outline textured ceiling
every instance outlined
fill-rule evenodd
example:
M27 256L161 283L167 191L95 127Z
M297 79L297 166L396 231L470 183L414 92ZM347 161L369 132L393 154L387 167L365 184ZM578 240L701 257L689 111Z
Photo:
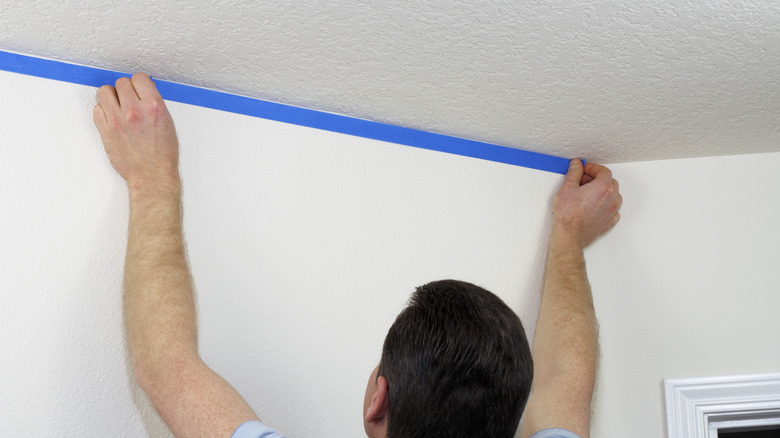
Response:
M780 150L780 0L681 0L603 1L597 0L443 1L439 0L389 1L294 1L260 2L236 0L206 1L4 0L0 1L0 49L123 71L145 71L164 79L388 123L563 156L580 156L605 163L774 151Z

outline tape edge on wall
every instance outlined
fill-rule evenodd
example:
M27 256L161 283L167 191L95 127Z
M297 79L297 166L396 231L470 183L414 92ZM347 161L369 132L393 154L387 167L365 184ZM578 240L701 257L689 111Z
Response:
M167 100L281 122L414 147L556 173L565 174L568 169L569 159L503 146L362 119L289 105L153 78L163 98ZM118 78L132 76L125 73L12 52L0 50L0 70L48 79L95 87L114 84Z

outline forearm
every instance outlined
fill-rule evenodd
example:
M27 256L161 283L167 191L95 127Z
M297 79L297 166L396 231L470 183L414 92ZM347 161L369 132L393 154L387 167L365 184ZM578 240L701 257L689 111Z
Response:
M258 418L251 408L229 384L205 364L198 355L196 314L192 283L187 263L182 229L181 184L178 168L178 142L172 120L163 100L148 75L138 74L130 78L119 78L114 88L106 84L97 91L98 103L93 109L93 116L111 164L127 182L130 195L130 213L124 283L124 314L129 347L136 379L174 435L178 437L229 436L241 423Z
M549 242L546 270L533 347L534 375L531 395L526 409L522 437L527 438L537 431L549 428L563 428L587 438L590 430L590 411L598 360L598 327L585 265L584 249L616 224L619 219L618 211L622 202L617 183L607 168L591 163L583 166L581 160L572 160L564 180L553 201L553 224Z
M534 340L533 353L535 365L535 385L560 384L582 393L588 398L593 388L598 358L598 327L594 309L591 291L587 276L582 246L573 236L569 235L561 225L555 224L551 233L544 284Z
M129 345L137 377L142 386L156 382L158 375L170 371L183 359L197 357L197 332L195 306L191 281L186 259L182 231L180 183L176 182L164 188L156 187L154 191L145 191L131 188L131 202L124 284L124 313Z

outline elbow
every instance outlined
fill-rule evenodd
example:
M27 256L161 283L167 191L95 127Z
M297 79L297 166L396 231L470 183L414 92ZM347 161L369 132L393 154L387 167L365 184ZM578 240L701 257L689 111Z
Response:
M578 395L582 399L590 400L594 391L596 381L597 365L595 361L584 361L568 369L565 379L571 392Z
M578 397L590 399L594 390L598 368L598 354L595 349L585 348L572 348L566 351L570 354L561 354L551 360L535 364L534 377L534 387L553 387Z
M171 385L175 385L178 378L186 374L186 370L191 369L194 364L199 360L198 356L188 353L180 352L154 356L146 354L133 354L132 360L134 376L135 380L138 385L152 400L156 399L156 396L169 390Z
M154 376L155 374L155 369L153 361L141 355L133 355L132 362L133 375L136 383L145 393L149 394L153 383L156 380Z

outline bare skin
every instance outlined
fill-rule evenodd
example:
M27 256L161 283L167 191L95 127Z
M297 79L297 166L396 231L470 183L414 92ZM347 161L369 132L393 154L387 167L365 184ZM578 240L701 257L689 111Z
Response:
M545 278L533 349L534 377L531 396L526 407L521 437L526 438L541 430L555 428L567 429L585 438L590 434L590 409L598 359L598 328L585 266L584 249L618 223L622 200L617 183L608 168L590 163L583 167L580 160L572 160L566 177L554 200L553 211L553 225L549 243ZM364 426L369 438L385 438L387 431L387 382L377 378L375 369L369 380L364 401Z
M139 73L131 78L117 80L116 87L104 86L99 89L93 115L111 164L128 183L130 199L130 218L124 282L124 316L136 379L176 437L229 436L243 422L259 419L246 402L230 385L203 363L198 354L196 316L192 284L186 260L182 231L181 186L178 169L178 143L172 119L162 99L148 76Z
M99 89L93 115L111 164L129 185L130 215L123 298L125 323L136 379L176 437L230 436L239 424L259 418L236 390L202 362L198 352L195 303L182 232L181 182L178 167L178 143L172 118L150 78L142 73ZM575 159L555 200L544 288L534 344L535 378L524 421L523 438L545 428L566 428L585 437L589 435L590 407L597 362L597 327L583 254L584 249L618 222L622 198L608 168L590 163L584 167ZM387 415L387 383L383 377L375 378L376 369L367 386L364 407L364 425L370 437L386 437Z
M561 428L569 430L585 438L589 436L591 403L598 361L598 326L593 305L592 295L586 272L584 249L614 226L620 219L619 210L623 201L617 184L608 168L591 163L583 167L579 160L572 160L568 173L554 200L553 211L553 225L550 238L542 297L536 329L532 354L534 359L534 379L522 429L522 437L526 438L538 431L550 428Z

